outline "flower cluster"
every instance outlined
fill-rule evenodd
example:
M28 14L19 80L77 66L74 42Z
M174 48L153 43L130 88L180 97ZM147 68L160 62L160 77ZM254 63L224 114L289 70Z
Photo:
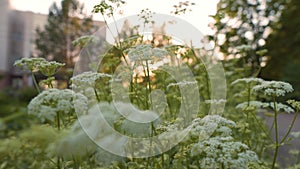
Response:
M146 44L147 45L142 44L144 45L138 45L135 47L131 48L128 50L128 54L129 58L133 61L142 60L149 60L153 57L162 57L168 55L168 52L164 50L158 48L154 48L150 45Z
M169 88L173 86L178 86L182 87L180 86L193 85L197 85L197 82L195 81L182 81L175 83L171 83L166 87Z
M260 91L264 93L267 96L275 97L284 96L288 93L292 92L294 90L292 86L288 83L280 81L263 81L262 83L253 87L253 90L256 91Z
M111 78L112 76L108 74L94 72L88 71L89 72L84 72L75 76L70 79L72 80L70 80L72 84L71 86L73 90L78 91L83 91L88 88L90 87L94 88L96 80L100 79L102 77L106 77Z
M39 71L44 75L50 77L48 76L53 76L57 71L59 68L65 65L64 63L60 63L55 61L42 61L38 66Z
M72 90L66 89L62 90L56 89L50 89L44 91L38 95L38 96L31 100L31 101L28 106L28 113L37 116L43 123L45 120L54 121L55 119L55 115L56 117L57 113L70 114L76 111L86 111L87 107L87 98L80 94L75 94ZM74 108L75 103L78 104Z
M292 108L287 105L280 103L277 102L275 105L276 105L276 111L281 111L289 113L293 113L294 111ZM270 103L270 107L274 110L275 110L274 104Z
M22 59L15 61L14 66L20 67L20 68L24 69L28 69L33 72L38 71L38 68L41 62L45 62L46 60L43 58L22 58Z
M29 69L31 72L35 72L39 71L44 75L50 77L48 76L52 76L57 72L58 68L59 68L65 65L64 63L60 63L55 61L47 61L43 58L22 58L22 59L15 61L14 65L21 68L25 69Z
M255 152L249 150L248 146L240 142L234 141L232 134L232 130L236 125L234 122L217 115L208 115L203 118L197 118L193 120L192 124L185 129L188 134L186 137L185 141L192 146L188 146L186 153L179 151L175 156L174 165L181 165L179 157L181 157L189 153L193 160L191 163L197 168L238 168L248 168L249 162L258 162L258 158Z
M201 119L199 118L194 119L191 125L187 128L189 131L189 137L187 138L193 138L197 137L199 141L200 140L206 139L212 136L217 134L218 135L227 136L231 135L231 128L235 127L235 123L220 116L216 115L208 115Z
M260 83L264 82L264 80L260 78L255 78L252 77L248 78L241 78L236 80L231 83L233 85L239 83L247 83L245 84L254 83Z
M269 107L269 103L266 103L258 101L251 101L248 103L249 102L244 102L237 105L236 108L236 109L240 109L243 110L249 107L252 107L257 109L260 108L265 108Z
M257 162L258 158L255 152L249 150L248 146L240 142L235 142L233 138L229 136L225 137L216 136L200 142L194 144L191 150L191 155L194 157L198 157L198 162L200 165L199 167L204 169L207 168L222 168L222 166L225 168L248 168L248 164L251 162Z
M257 101L251 101L248 103L249 102L244 102L237 105L236 108L237 109L245 110L251 108L249 109L253 108L255 109L264 108L273 108L271 109L275 110L274 103L263 102ZM289 113L293 113L295 111L292 108L287 105L280 103L276 102L275 105L276 103L276 111L281 111Z
M300 101L290 100L289 100L286 102L292 106L292 107L298 111L300 110Z

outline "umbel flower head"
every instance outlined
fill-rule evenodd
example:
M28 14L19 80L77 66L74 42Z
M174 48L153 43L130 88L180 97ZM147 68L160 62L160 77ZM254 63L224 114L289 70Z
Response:
M38 69L38 65L39 66L41 62L45 62L46 60L43 58L21 58L23 59L18 59L20 60L15 61L14 66L15 66L19 67L23 69L27 69L33 72L40 70Z
M45 120L54 121L57 113L70 114L76 111L86 111L87 107L87 101L86 97L80 94L75 93L71 90L67 89L62 90L56 89L49 89L44 91L37 96L33 99L31 101L28 106L28 113L37 116L43 123Z
M262 92L267 96L275 97L284 96L288 93L292 92L294 90L291 84L285 82L279 81L265 81L260 84L253 87L254 92L255 91Z
M251 151L248 146L240 142L236 141L232 136L232 130L236 125L234 122L217 115L208 115L203 118L196 118L188 128L186 131L189 132L186 140L190 145L185 153L183 155L180 151L175 155L174 164L175 168L183 168L181 161L181 158L185 157L188 152L189 156L193 158L192 165L202 169L211 168L237 168L246 169L251 162L258 162L258 158L255 152Z
M300 101L290 100L288 100L287 103L291 105L295 110L299 111L300 109Z
M248 146L240 142L235 142L233 138L229 136L225 137L215 136L217 137L212 137L204 141L199 142L193 145L191 152L192 156L197 158L201 168L219 168L222 166L225 168L237 168L244 169L248 168L249 162L258 162L258 158L255 152L249 150Z
M237 109L246 110L250 108L251 110L251 108L255 109L264 108L270 108L274 110L275 110L274 104L273 103L265 102L255 101L251 101L248 103L249 102L244 102L237 105L236 108ZM293 113L295 111L292 108L287 105L280 103L276 102L276 111L281 111L289 113Z
M281 111L289 113L294 113L294 110L290 107L287 105L280 103L277 102L276 105L276 111ZM275 110L274 104L270 103L270 107L274 110Z
M245 110L245 109L249 107L257 109L260 108L264 108L269 107L269 103L266 103L258 101L251 101L248 103L249 102L244 102L237 105L236 108L237 109Z
M53 75L57 72L58 68L59 68L65 65L64 63L60 63L55 61L48 61L43 58L41 58L37 57L37 58L32 57L30 58L23 58L19 60L15 61L14 65L23 69L29 69L31 72L35 72L40 71L43 75L48 76L48 77Z
M226 119L220 116L216 115L208 115L201 119L199 118L194 119L192 123L188 128L189 132L189 137L192 138L196 138L196 137L200 140L202 140L212 136L216 134L219 135L226 136L230 136L231 134L231 128L234 128L236 124L232 121Z
M95 84L95 81L102 77L106 77L111 78L112 76L108 74L94 72L88 71L89 72L84 72L75 76L70 79L72 80L70 80L72 84L71 87L76 91L83 91L89 87L90 87L94 88Z
M248 78L241 78L236 80L231 83L233 85L239 83L248 83L246 84L253 83L260 83L264 82L264 80L260 78L255 78L252 77Z
M135 47L128 49L128 54L129 58L133 61L140 60L149 60L153 57L162 57L169 54L168 53L168 52L158 48L153 48L151 45L147 44L141 44L143 45L138 45Z
M60 63L55 61L42 61L38 66L39 71L44 75L50 77L48 76L53 76L57 71L59 68L64 66L65 65L64 63Z

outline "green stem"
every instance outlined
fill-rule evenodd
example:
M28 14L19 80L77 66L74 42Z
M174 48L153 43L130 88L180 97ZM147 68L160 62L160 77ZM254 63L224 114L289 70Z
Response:
M36 90L37 88L38 93L40 93L40 89L38 84L37 83L36 79L33 72L31 72L31 74Z
M57 157L57 168L60 169L61 169L60 157Z
M267 140L263 140L261 147L259 150L260 150L258 154L258 155L261 159L262 154L263 154L265 142ZM258 146L257 145L257 147L258 147Z
M150 76L150 72L149 67L147 59L146 61L147 75L147 80L149 89L147 88L145 89L147 89L149 94L152 92L151 87ZM150 104L152 107L152 99L150 96ZM148 108L149 110L149 107Z
M51 80L48 85L49 88L54 88ZM49 78L51 77L46 77Z
M113 37L114 37L114 35L111 30L104 15L102 15L104 22L108 30Z
M274 117L275 133L275 149L272 165L272 169L276 168L275 167L275 165L278 153L279 146L278 133L278 126L277 117L278 113L277 115L276 99L274 98L273 97L274 111L275 115Z
M94 87L94 91L97 101L100 102L100 98L95 88Z
M287 138L291 131L291 129L292 129L297 118L298 112L296 112L296 114L294 116L292 123L289 127L288 131L283 138L280 143L280 144L284 143L284 142Z
M163 167L165 162L164 157L164 153L161 154L162 165Z
M209 84L210 81L209 76L207 71L205 76L206 78L207 94L207 100L209 100L211 96L210 95L210 82Z
M117 41L118 40L117 43L118 43L118 45L119 45L120 49L122 49L122 43L121 43L121 39L120 38L121 38L119 31L117 26L116 23L117 23L114 17L114 15L112 15L113 21L114 22L114 25L118 35ZM125 59L125 58L124 58ZM125 61L126 61L126 60Z
M57 125L59 132L61 128L60 123L60 117L59 112L55 113L57 114Z
M146 99L145 104L146 102L146 109L149 109L149 101L148 103L149 98L149 94L150 94L148 89L147 86L149 84L148 80L148 76L149 76L147 72L147 68L145 68L143 61L142 63L143 71L147 80L145 97ZM148 64L146 59L146 67L148 67Z
M247 104L249 108L250 105L251 93L250 82L247 87L248 87L248 95Z
M272 140L272 138L269 133L269 132L266 131L263 125L259 120L256 115L257 114L251 113L253 116L255 120L259 126L269 139Z
M21 112L19 113L17 113L10 115L7 117L2 118L2 120L5 124L6 123L10 121L20 117L26 115L25 113Z

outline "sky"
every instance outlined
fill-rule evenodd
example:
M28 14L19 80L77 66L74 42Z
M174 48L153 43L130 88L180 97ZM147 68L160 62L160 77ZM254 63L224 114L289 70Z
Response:
M185 14L178 17L188 22L195 27L204 34L208 34L210 31L208 25L211 20L208 16L216 13L216 5L219 0L191 0L197 4L191 8L193 12L188 12ZM128 16L133 15L139 14L140 11L147 8L156 13L169 14L171 10L173 10L172 6L178 4L179 0L128 0L126 5L122 8L124 12L122 16L117 16L116 19ZM56 1L59 5L61 0L10 0L10 4L13 9L36 12L37 13L48 14L48 10L52 3ZM85 6L88 13L91 14L91 9L92 11L94 5L98 4L101 0L80 0ZM100 14L95 14L93 19L102 20Z

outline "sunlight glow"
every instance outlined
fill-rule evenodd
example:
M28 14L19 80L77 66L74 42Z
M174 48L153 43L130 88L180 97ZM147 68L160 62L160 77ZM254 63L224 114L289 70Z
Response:
M193 25L198 29L205 34L209 34L210 30L208 26L210 20L209 15L215 14L216 10L216 5L219 0L199 1L193 0L193 2L196 2L196 5L192 7L192 11L187 13L183 15L177 16L180 18L185 20ZM132 15L138 14L142 9L148 8L152 11L156 13L169 14L173 10L173 5L177 4L181 0L143 0L142 4L140 0L131 0L126 2L127 4L122 8L123 14L116 17L117 19ZM49 7L55 2L59 5L62 0L25 0L10 0L10 5L13 9L25 11L31 11L37 13L48 14ZM100 0L79 0L84 4L88 14L91 14L94 5L98 4ZM94 19L98 20L102 20L99 14L94 16Z

